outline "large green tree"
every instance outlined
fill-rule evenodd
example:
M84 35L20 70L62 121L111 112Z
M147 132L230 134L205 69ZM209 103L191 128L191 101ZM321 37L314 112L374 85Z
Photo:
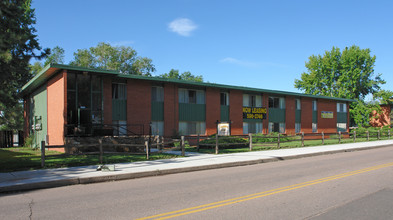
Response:
M31 79L31 73L29 67L29 61L33 58L41 59L47 55L49 49L42 50L38 42L37 35L35 35L36 30L33 25L36 23L34 11L31 7L31 0L1 0L0 3L0 125L12 128L19 127L15 124L9 124L17 121L21 121L20 118L24 115L21 113L20 94L21 87ZM14 114L16 110L20 114ZM17 120L11 117L19 117ZM19 108L15 109L17 105Z
M370 94L378 94L381 85L385 83L380 74L374 74L374 68L376 57L370 55L370 49L361 49L356 45L346 48L341 52L339 48L333 47L331 51L327 51L322 55L312 55L306 63L307 72L303 72L300 79L295 79L295 87L309 94L320 95L343 98L353 99L357 100L351 104L350 115L356 125L361 126L368 126L372 110L380 111L380 107L376 103L370 102L368 103L364 101L365 97Z
M309 94L320 95L343 98L358 99L363 99L366 95L374 93L380 89L380 85L385 83L380 74L375 74L374 72L375 56L371 56L370 49L361 49L357 46L346 47L341 53L339 48L333 47L331 51L325 51L324 55L312 55L306 63L307 72L303 72L300 79L295 79L295 87Z
M156 70L153 64L151 59L145 57L141 57L137 56L137 52L133 48L124 46L111 46L110 44L101 42L96 47L92 47L88 49L78 49L74 54L74 60L69 64L73 65L91 68L96 68L114 70L120 71L120 72L125 74L148 75L152 75L150 74Z
M167 73L161 74L160 77L165 78L174 79L190 81L199 82L203 82L203 77L200 75L194 75L190 73L192 72L187 71L180 74L179 71L179 70L172 69Z

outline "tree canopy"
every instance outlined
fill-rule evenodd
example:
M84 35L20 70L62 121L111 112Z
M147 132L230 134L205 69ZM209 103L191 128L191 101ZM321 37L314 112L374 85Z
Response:
M312 55L306 63L307 72L303 72L300 79L295 79L295 87L309 94L320 95L343 98L358 99L364 99L365 95L376 93L380 88L380 86L386 82L381 78L381 74L374 74L374 65L376 57L370 55L370 49L361 49L357 46L355 46L347 47L341 52L339 48L333 47L331 51L325 51L324 55Z
M33 27L36 21L34 11L31 7L31 0L6 0L0 2L0 77L0 125L8 124L8 127L12 128L20 126L15 122L22 121L22 104L18 101L22 98L19 93L22 86L30 80L32 76L29 70L29 62L31 58L35 58L40 59L44 57L49 53L49 49L42 50L38 42L37 35L35 35L36 29ZM17 111L19 114L13 114ZM18 116L19 119L13 118Z
M201 75L197 76L190 73L192 72L187 71L180 74L179 71L179 70L172 69L167 73L161 74L160 77L165 78L174 79L190 81L199 82L203 82L203 78Z
M96 47L92 47L88 49L78 49L74 54L74 60L70 64L75 66L79 66L91 68L98 68L103 69L116 70L122 73L127 74L146 75L150 76L155 70L152 60L146 57L141 57L137 56L137 52L133 48L124 46L112 46L108 43L100 42Z

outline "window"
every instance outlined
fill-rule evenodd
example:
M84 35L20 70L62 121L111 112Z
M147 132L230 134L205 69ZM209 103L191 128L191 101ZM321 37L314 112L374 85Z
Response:
M204 135L206 131L206 127L205 122L186 122L183 121L179 122L179 130L180 134L185 135L195 135L200 134Z
M226 106L230 105L229 104L229 94L225 92L221 92L220 95L220 104Z
M295 99L295 102L296 110L301 110L301 104L300 99Z
M113 123L113 130L114 128L113 132L114 136L126 136L127 134L127 122L125 121L121 121L121 120L119 121L115 121L111 122Z
M269 122L269 129L268 127L269 132L268 130L269 133L274 132L281 133L285 133L285 123L279 123Z
M164 134L164 122L162 121L152 121L151 123L151 127L152 135L156 135L163 136Z
M262 107L262 97L263 96L259 95L243 94L243 106L246 107Z
M312 132L315 133L318 131L317 128L317 123L312 123Z
M193 90L183 89L179 89L179 103L199 104L205 104L205 91L201 90Z
M272 108L285 109L285 98L271 97L269 97L269 108Z
M164 88L162 87L152 87L151 97L153 102L164 102Z
M313 111L317 111L317 102L318 101L314 100L312 102L312 107Z
M300 133L301 131L301 123L295 123L295 133Z
M116 83L117 84L112 84L112 99L118 99L125 100L127 99L127 95L126 84L122 84Z
M263 126L262 122L243 122L243 134L256 133L262 133Z
M281 133L285 133L285 123L279 123L279 132Z
M337 131L340 131L345 132L347 129L347 123L337 123Z
M347 112L347 108L346 103L337 103L337 112L339 112L343 113Z

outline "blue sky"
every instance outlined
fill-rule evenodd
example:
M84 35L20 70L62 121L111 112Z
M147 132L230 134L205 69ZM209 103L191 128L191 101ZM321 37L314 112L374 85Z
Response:
M163 0L128 1L78 0L58 1L54 0L33 0L37 20L36 27L40 44L44 47L60 46L65 49L65 63L71 62L75 50L93 47L100 42L106 42L115 45L131 46L142 56L151 58L157 70L154 75L166 73L173 68L181 72L188 71L196 75L202 75L205 81L217 83L287 91L299 92L294 86L294 80L300 78L302 72L306 71L305 63L311 55L321 54L335 46L342 49L354 45L364 48L370 48L372 56L376 54L375 73L380 73L387 82L382 88L393 90L393 36L393 1L365 1L361 0L351 1L320 1L316 0L304 1L247 1Z

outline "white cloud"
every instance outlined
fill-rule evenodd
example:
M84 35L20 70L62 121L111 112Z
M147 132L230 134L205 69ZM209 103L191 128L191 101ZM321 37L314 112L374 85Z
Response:
M198 26L192 21L190 19L184 18L178 18L169 23L168 27L170 30L171 31L176 33L182 36L190 36L192 31L196 30Z
M134 41L120 41L116 42L111 42L109 43L113 46L125 46L129 45L134 44Z
M220 60L220 62L225 63L227 63L241 66L248 67L260 67L267 66L284 68L288 66L282 64L270 62L255 62L243 60L241 60L234 58L230 57L226 57L226 58Z
M259 66L259 63L247 61L241 60L235 58L229 57L226 58L222 59L221 58L220 62L233 64L242 66L251 67L255 67Z

